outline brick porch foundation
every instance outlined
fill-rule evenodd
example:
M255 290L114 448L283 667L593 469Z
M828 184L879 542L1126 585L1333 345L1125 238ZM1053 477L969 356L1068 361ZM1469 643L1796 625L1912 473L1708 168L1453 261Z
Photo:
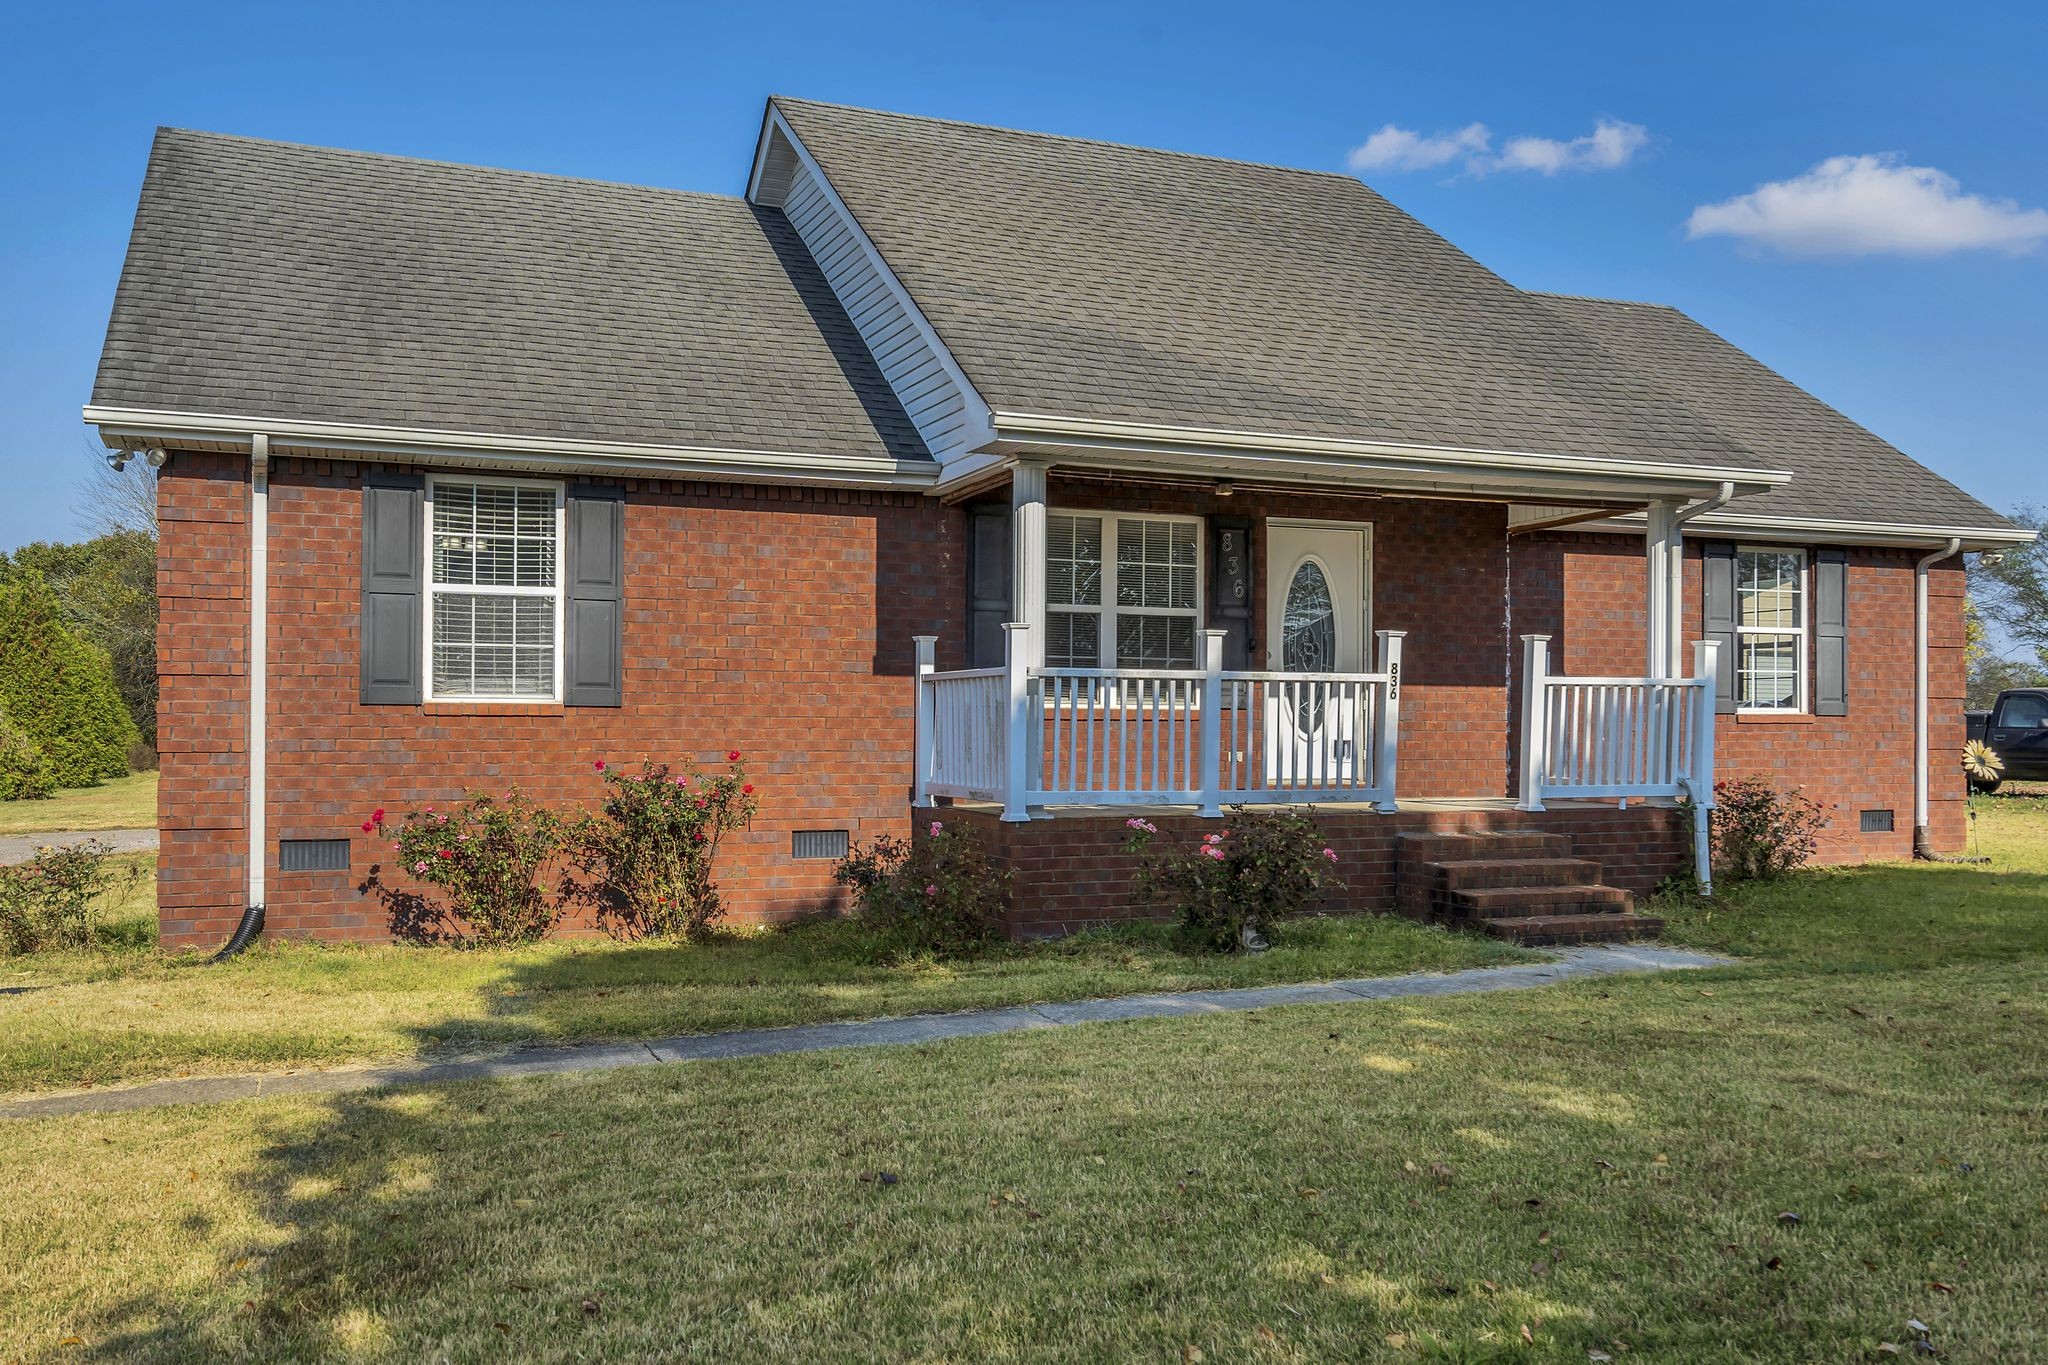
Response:
M1470 809L1417 809L1389 815L1358 807L1319 807L1314 816L1338 857L1343 889L1329 897L1324 908L1332 912L1394 911L1400 869L1398 843L1402 834L1536 832L1569 837L1575 857L1598 863L1605 885L1642 895L1687 866L1691 856L1689 823L1684 811L1667 805L1632 804L1625 812L1608 803L1559 803L1543 813L1521 812L1487 803ZM1059 809L1046 818L1005 824L994 807L954 805L913 812L921 826L933 818L971 827L994 863L1012 874L1009 930L1018 938L1057 936L1113 921L1161 916L1155 908L1134 904L1130 883L1136 862L1122 851L1130 832L1123 822L1140 813L1159 827L1159 841L1191 846L1222 825L1182 809Z

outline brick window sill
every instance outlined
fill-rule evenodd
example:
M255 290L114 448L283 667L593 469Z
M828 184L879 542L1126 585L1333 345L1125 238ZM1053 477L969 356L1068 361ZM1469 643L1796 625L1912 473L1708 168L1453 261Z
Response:
M1816 717L1808 713L1738 712L1735 717L1736 723L1743 725L1807 725L1815 723Z
M421 709L426 716L563 716L567 708L561 703L476 702L449 702L425 702Z

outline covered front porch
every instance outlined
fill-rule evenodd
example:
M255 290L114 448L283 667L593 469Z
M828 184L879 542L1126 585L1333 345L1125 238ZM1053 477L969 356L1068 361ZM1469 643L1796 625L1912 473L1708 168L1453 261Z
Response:
M1193 459L1166 470L1125 468L1068 461L1015 460L1006 481L963 498L971 527L965 572L966 638L916 637L912 806L946 805L981 825L1013 875L1024 928L1053 931L1085 921L1089 906L1126 904L1129 870L1117 854L1134 814L1197 837L1234 806L1310 806L1347 858L1348 906L1383 908L1434 895L1402 884L1403 842L1449 835L1497 840L1501 874L1538 901L1542 887L1642 891L1687 868L1708 877L1704 829L1687 808L1712 805L1718 645L1683 638L1677 570L1683 520L1727 490L1634 475L1549 483L1495 473L1461 482L1388 474L1369 484L1355 471L1242 481L1187 476ZM1555 671L1539 583L1515 575L1516 544L1553 527L1634 513L1645 516L1644 613L1633 618L1644 667L1626 676L1569 677Z

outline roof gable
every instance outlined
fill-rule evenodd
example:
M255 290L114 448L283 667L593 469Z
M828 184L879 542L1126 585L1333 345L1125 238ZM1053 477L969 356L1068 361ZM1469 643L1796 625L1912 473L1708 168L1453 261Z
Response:
M986 444L991 436L987 406L777 109L771 104L767 112L748 191L751 202L782 210L834 292L929 450L942 462Z
M743 200L163 129L154 146L93 394L99 406L639 445L923 460L925 447L785 216Z
M1353 178L781 99L774 102L975 386L996 411L1318 437L1762 468L1752 455L1682 404L1623 375L1581 334Z

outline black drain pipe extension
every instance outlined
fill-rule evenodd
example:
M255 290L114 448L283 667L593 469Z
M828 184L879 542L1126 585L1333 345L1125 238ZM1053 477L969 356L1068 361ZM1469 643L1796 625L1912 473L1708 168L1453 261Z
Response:
M252 905L246 909L237 927L228 941L208 961L209 965L221 963L237 955L262 933L265 915L264 905Z

